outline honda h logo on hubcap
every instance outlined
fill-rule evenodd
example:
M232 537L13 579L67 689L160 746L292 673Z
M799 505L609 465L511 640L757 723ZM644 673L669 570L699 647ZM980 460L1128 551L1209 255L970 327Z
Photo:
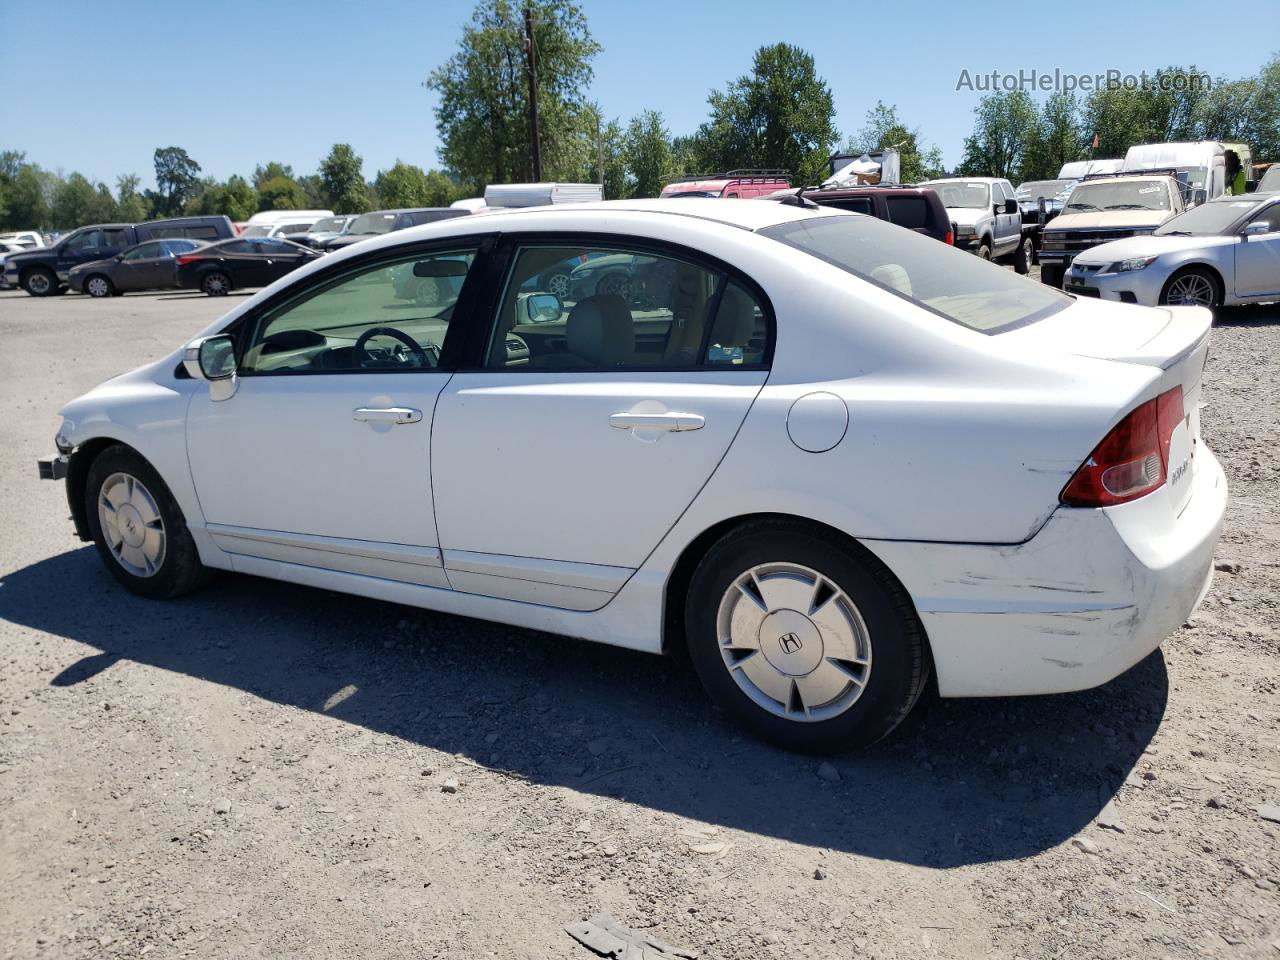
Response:
M796 633L792 632L786 634L779 638L779 645L783 653L788 655L796 653L802 648L803 644L799 636Z

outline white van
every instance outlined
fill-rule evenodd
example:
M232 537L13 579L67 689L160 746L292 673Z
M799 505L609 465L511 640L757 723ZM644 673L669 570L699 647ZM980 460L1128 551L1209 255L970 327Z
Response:
M1068 162L1061 167L1056 179L1064 180L1069 179L1078 180L1090 175L1116 173L1122 171L1124 161L1120 159L1097 159Z
M275 224L287 221L298 222L309 219L313 223L326 217L334 216L333 210L269 210L259 212L252 215L247 222L248 225L267 224Z
M274 237L307 232L319 221L333 216L332 211L308 210L273 210L259 212L251 217L241 230L240 235L246 237Z
M1225 188L1225 148L1222 143L1214 141L1136 145L1130 148L1126 155L1123 168L1125 172L1141 173L1156 170L1174 170L1185 176L1188 192L1186 199L1188 207L1196 204L1198 191L1204 191L1204 196L1198 199L1210 199L1223 195Z

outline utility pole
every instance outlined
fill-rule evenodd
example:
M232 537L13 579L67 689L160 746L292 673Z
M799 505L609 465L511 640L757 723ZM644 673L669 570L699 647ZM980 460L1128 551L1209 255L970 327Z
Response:
M596 136L598 176L601 189L601 196L604 200L604 187L605 177L604 172L603 145L601 133L600 117L598 111L595 120Z
M533 167L533 181L539 183L542 179L542 164L539 131L536 72L536 53L533 32L533 12L531 6L526 6L524 12L525 34L525 47L527 56L529 91L530 123L530 132Z

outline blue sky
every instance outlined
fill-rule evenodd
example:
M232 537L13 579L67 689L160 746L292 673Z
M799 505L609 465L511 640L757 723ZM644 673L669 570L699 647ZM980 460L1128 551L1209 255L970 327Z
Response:
M181 145L214 177L251 173L255 164L275 159L311 173L333 142L350 142L365 161L366 177L400 159L426 167L438 164L432 95L420 82L453 52L474 0L328 0L208 3L59 0L52 7L37 0L0 0L0 149L24 149L32 162L114 184L115 175L134 171L150 184L156 146ZM591 94L609 115L625 120L646 107L661 111L673 133L691 133L706 116L706 93L746 71L757 46L785 40L809 50L834 94L841 133L857 132L877 98L898 105L901 115L941 148L948 164L958 161L980 93L955 90L960 73L1040 69L1092 74L1110 69L1133 72L1180 62L1232 78L1255 72L1280 44L1280 5L1271 0L1252 6L1258 13L1220 18L1206 5L1175 0L1151 6L1098 3L999 5L921 2L877 15L865 6L813 3L800 6L754 0L720 3L683 0L581 0L593 32L603 46ZM831 11L843 6L852 11L843 23Z

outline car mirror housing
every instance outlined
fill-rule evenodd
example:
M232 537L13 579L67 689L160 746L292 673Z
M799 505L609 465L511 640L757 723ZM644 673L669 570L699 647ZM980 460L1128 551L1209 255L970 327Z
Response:
M1270 232L1270 224L1263 222L1254 222L1246 225L1241 234L1245 237L1264 234Z
M1013 199L1009 199L1005 201L1004 210L1005 214L1015 214L1019 212L1019 207L1017 201Z
M210 382L211 400L227 400L234 394L236 385L236 361L233 337L225 333L203 338L188 345L184 352L183 367L192 378Z

